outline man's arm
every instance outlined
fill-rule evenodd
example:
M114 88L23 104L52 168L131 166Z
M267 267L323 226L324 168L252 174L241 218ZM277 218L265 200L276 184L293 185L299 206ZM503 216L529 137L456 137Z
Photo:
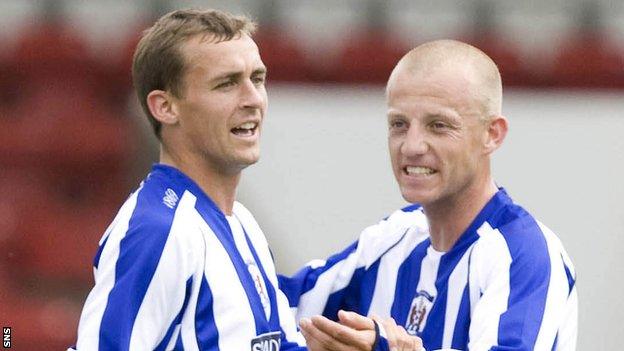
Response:
M343 298L347 290L356 290L357 279L353 280L356 275L364 270L360 261L357 241L341 252L332 256L327 261L316 260L311 262L290 278L278 274L279 286L288 299L290 307L294 310L297 320L314 315L331 315L335 315L340 308L347 308L344 303ZM332 314L330 310L335 310Z
M362 231L357 241L339 253L330 257L327 261L316 260L311 262L292 277L279 276L279 285L288 298L290 305L295 311L297 320L315 315L323 315L333 320L337 320L337 313L341 309L359 312L360 305L361 281L369 268L390 248L402 239L408 230L420 228L426 228L426 219L418 206L411 206L401 210L395 211L392 215L376 224L366 228Z

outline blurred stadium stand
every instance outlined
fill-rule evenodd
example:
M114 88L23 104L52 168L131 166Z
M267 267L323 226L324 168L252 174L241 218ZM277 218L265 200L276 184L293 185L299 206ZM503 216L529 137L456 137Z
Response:
M575 15L574 27L561 43L553 63L551 79L551 84L558 87L595 88L624 88L624 53L619 45L610 36L604 25L603 18L603 11L599 5L587 1L579 6Z
M474 0L451 6L446 0L439 3L371 0L346 2L351 10L334 11L334 1L318 1L315 7L288 0L228 1L86 1L5 0L0 4L1 42L6 49L0 55L0 211L0 322L14 326L16 343L21 340L20 349L62 349L74 342L80 307L93 280L90 266L98 241L119 206L143 174L151 158L144 155L146 127L131 91L130 67L133 50L144 27L166 10L190 6L208 6L251 15L261 23L256 38L269 73L269 81L296 84L384 84L395 62L413 45L442 36L435 33L445 22L419 21L437 6L461 22L447 28L461 28L449 36L470 42L491 55L501 68L505 85L523 88L571 88L624 89L624 9L603 7L606 2L544 0L544 10L519 10L508 2ZM519 24L536 27L549 10L561 14L571 23L559 30L546 28L543 37L535 38L519 30ZM407 14L421 11L425 13L403 28ZM341 13L356 23L345 30Z
M518 43L510 38L508 38L500 31L499 16L497 12L497 2L489 0L477 0L471 9L472 13L471 19L469 24L465 30L465 35L459 39L479 48L487 54L496 62L500 69L502 78L505 82L505 86L535 86L539 84L539 81L528 65L522 60Z

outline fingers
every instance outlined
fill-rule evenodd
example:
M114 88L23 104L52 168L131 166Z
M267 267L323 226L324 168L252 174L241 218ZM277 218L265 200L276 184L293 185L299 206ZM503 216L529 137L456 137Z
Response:
M304 336L309 344L311 343L314 347L319 346L316 350L332 350L341 351L370 350L375 338L375 334L373 330L369 330L359 331L340 324L321 316L315 316L310 319L302 319L300 322L300 327Z
M359 331L332 321L322 316L314 316L311 320L314 326L323 332L331 336L336 340L344 344L350 345L355 347L359 350L369 350L374 342L375 334L373 330L367 331Z
M322 316L315 316L310 319L301 319L300 324L301 330L308 344L309 350L314 351L326 350L337 351L370 351L375 340L375 333L373 320L352 312L339 311L338 316L341 324L332 321ZM374 316L373 319L385 330L386 338L391 351L424 351L421 339L409 334L402 326L398 326L392 318L384 319Z
M312 351L337 350L336 345L330 345L331 338L323 333L313 326L309 319L302 319L300 322L300 328L303 335L306 340L307 350Z
M398 326L392 318L385 319L381 319L377 317L374 317L376 321L382 325L386 332L389 346L392 351L419 351L423 350L422 340L415 336L410 335L402 326Z
M422 340L415 336L408 334L406 330L401 326L397 326L396 330L397 349L403 351L419 351L423 349Z
M356 330L374 330L374 325L373 321L369 318L363 316L354 312L350 312L342 310L338 311L338 317L340 324L347 326Z

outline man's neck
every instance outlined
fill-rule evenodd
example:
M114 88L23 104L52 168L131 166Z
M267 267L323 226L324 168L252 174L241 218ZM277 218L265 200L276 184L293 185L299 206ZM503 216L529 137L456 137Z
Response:
M424 206L424 211L429 223L432 244L434 248L439 251L446 252L450 250L487 203L494 195L498 190L496 186L492 180L488 178L487 182L479 186L469 187L455 197L450 199L445 199L437 203Z
M193 180L211 199L225 215L231 215L237 187L240 180L240 172L231 174L221 172L203 159L197 160L191 160L187 157L177 157L161 146L160 159L160 163L168 165L176 168Z

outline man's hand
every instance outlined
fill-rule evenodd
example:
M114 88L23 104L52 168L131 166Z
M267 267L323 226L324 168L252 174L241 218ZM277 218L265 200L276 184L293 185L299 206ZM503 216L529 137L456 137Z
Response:
M301 319L300 326L303 334L306 339L309 351L372 351L375 340L375 329L373 320L352 312L339 311L338 316L340 323L334 322L322 316L314 316L310 319ZM409 335L403 328L399 326L391 319L383 320L375 317L375 321L385 330L388 343L391 351L422 351L422 343L420 339Z
M332 321L322 316L314 316L310 319L303 318L300 322L300 328L306 340L309 351L370 351L375 340L375 335L374 326L368 330L356 330Z

